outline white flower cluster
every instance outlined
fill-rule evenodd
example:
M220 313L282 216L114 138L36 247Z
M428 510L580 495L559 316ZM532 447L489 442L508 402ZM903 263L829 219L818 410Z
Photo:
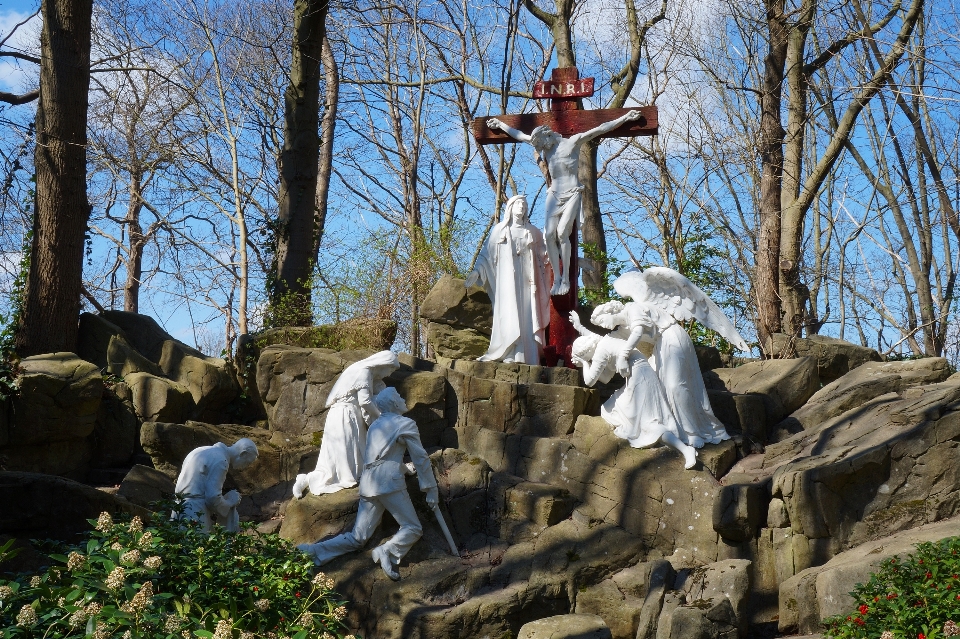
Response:
M33 627L39 621L35 610L29 605L24 605L19 612L16 617L17 626L27 628Z
M111 572L106 579L105 584L108 589L112 591L118 590L123 586L125 578L125 571L123 567L117 565Z
M232 635L233 619L223 619L218 622L214 632L213 639L231 639Z
M143 522L139 516L135 516L131 521L127 530L132 533L139 533L143 531Z
M97 531L104 533L109 532L113 525L113 521L111 516L108 512L104 511L99 516L95 527Z
M315 588L323 590L332 590L335 584L333 580L329 578L322 572L318 572L311 581Z
M140 589L129 602L124 603L121 607L122 611L133 615L140 616L150 604L154 593L152 582L148 581L142 585Z
M120 558L120 562L126 564L135 565L139 562L140 558L140 552L134 549L124 553Z
M260 599L254 602L254 606L258 611L263 612L267 611L270 605L270 599Z
M147 568L151 570L155 570L159 568L162 564L162 558L159 556L151 556L144 560L143 565Z
M73 550L68 556L67 567L69 571L74 572L85 566L87 560L86 556Z

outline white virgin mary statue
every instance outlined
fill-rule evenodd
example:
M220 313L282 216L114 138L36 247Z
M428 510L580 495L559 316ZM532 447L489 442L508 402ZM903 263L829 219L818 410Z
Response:
M545 338L545 330L549 322L549 293L552 277L548 264L543 233L529 222L527 201L525 195L517 195L507 201L502 221L494 227L479 256L475 267L466 280L466 287L474 286L479 282L486 290L493 304L493 321L490 348L478 361L493 361L512 362L539 365Z

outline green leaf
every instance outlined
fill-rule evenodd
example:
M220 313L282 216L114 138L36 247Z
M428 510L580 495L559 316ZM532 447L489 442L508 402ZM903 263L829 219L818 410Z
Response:
M211 638L215 635L211 631L205 630L195 630L194 633L195 636L206 638Z

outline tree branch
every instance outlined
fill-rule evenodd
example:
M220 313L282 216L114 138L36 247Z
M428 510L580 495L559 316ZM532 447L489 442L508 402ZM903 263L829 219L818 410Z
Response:
M31 102L39 98L40 93L39 89L23 94L19 95L0 91L0 102L5 102L12 105L19 105Z

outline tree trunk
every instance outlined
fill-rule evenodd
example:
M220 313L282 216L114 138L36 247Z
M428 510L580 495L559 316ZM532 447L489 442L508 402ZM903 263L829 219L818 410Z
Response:
M75 351L80 305L85 234L90 211L86 188L86 133L90 63L92 0L43 0L41 7L42 16L40 82L40 96L36 119L37 140L35 154L36 190L30 268L15 342L17 353L22 357L57 351Z
M809 31L816 11L816 0L804 0L797 22L790 28L786 60L788 94L787 101L787 124L785 142L785 155L783 164L781 197L780 280L780 295L782 302L782 330L795 337L801 337L806 321L806 307L810 292L801 278L802 244L805 214L796 204L800 194L806 129L808 125L807 116L808 82L804 69L805 49Z
M328 39L325 34L322 43L322 61L325 83L325 107L321 128L316 195L316 206L313 257L315 264L319 259L319 250L323 235L328 205L330 180L332 172L334 140L339 96L339 69Z
M781 188L784 157L783 152L784 129L781 124L781 98L785 73L785 65L788 43L788 34L783 0L765 0L767 19L769 47L765 60L761 99L760 150L762 168L759 218L760 217L754 286L758 308L757 329L761 347L766 351L770 335L781 331L781 306L779 294L779 268L781 221Z
M582 195L582 208L584 220L581 230L581 240L584 245L594 249L596 257L588 256L580 257L584 290L602 291L608 283L605 275L607 263L606 257L607 247L602 216L600 209L598 194L597 157L600 140L593 140L581 146L579 165L579 179L584 188Z
M279 218L276 226L274 266L271 284L271 313L275 322L293 325L310 325L312 321L310 281L313 265L319 144L319 94L322 48L328 4L325 0L296 0L294 6L294 31L290 83L285 95L284 146L280 156Z

